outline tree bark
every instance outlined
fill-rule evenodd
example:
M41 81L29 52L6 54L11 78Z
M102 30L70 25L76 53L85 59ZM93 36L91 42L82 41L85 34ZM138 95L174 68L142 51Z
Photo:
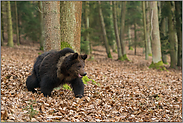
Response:
M122 60L122 56L120 42L119 34L118 30L117 21L116 12L116 8L115 3L116 5L115 1L112 1L113 9L113 21L115 34L117 47L118 51L118 60Z
M17 6L17 2L15 0L14 4L15 2L15 6L16 20L16 36L17 44L19 45L20 44L19 37L19 30L18 21L18 17Z
M80 53L80 47L81 29L81 21L82 5L82 1L61 1L61 15L62 15L60 19L61 21L61 48L68 47L72 48L75 51L79 53Z
M122 7L121 12L121 18L122 16L121 21L121 31L120 40L122 52L123 57L126 53L125 46L124 36L125 22L126 8L126 1L122 1L121 4Z
M173 20L172 16L172 12L171 11L172 7L171 6L171 2L167 2L167 6L169 10L168 13L168 29L170 44L170 51L171 63L170 67L173 68L177 67L176 66L176 60L175 45L175 37L173 23L172 18Z
M134 40L135 52L134 54L136 55L136 51L137 41L137 32L136 25L137 25L135 20L134 27Z
M40 24L40 35L41 33L40 38L40 50L43 50L44 48L44 42L43 37L44 33L43 28L43 8L42 1L38 1L39 3L39 8L40 12L39 10Z
M145 46L145 60L148 60L148 50L147 41L147 37L146 24L146 19L145 6L145 1L142 1L142 7L143 13L143 17L144 31L144 38L145 44L144 42Z
M160 40L159 29L158 14L157 5L157 1L152 1L151 3L152 15L153 13L152 20L152 28L151 26L152 30L152 43L151 41L152 47L152 59L153 63L157 63L161 61L161 47Z
M3 42L4 38L4 33L3 20L3 14L2 13L3 13L2 9L3 11L2 6L3 8L2 3L4 2L1 1L1 46L4 46L4 40Z
M146 10L147 8L146 17L146 21L147 27L146 25L147 35L147 46L148 52L147 50L148 54L148 55L152 55L151 45L150 34L150 12L149 5L149 1L146 1Z
M106 49L106 51L108 58L112 58L110 51L110 50L107 37L105 26L104 20L102 12L100 5L101 6L100 0L99 2L98 0L99 6L99 14L102 28L103 35L105 47Z
M177 31L178 43L178 51L177 58L178 56L177 62L177 66L181 66L182 64L181 65L182 61L182 55L181 57L182 49L182 33L181 24L182 18L181 20L182 15L181 17L180 5L183 3L181 2L175 1L175 7L176 13L175 11L176 23L176 31L177 29L176 33Z
M43 35L45 43L44 41L44 51L48 51L53 49L58 50L60 50L61 46L60 45L60 1L43 1L43 21L44 29L43 27L44 33L44 35Z
M85 8L86 6L85 11L85 28L87 31L85 37L87 44L87 49L86 52L87 50L86 54L89 55L91 50L90 51L90 46L91 44L89 38L89 30L88 32L89 26L89 1L85 1L84 4L85 2Z
M7 12L8 18L8 45L9 47L13 47L14 46L13 39L13 34L12 21L11 12L11 8L10 1L7 1L7 5L8 13Z

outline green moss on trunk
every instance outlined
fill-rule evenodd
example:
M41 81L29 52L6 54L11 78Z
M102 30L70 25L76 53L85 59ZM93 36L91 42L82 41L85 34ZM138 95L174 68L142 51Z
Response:
M61 50L67 47L72 49L72 46L67 42L61 42Z
M126 54L124 55L123 56L123 60L125 60L130 61L127 56Z
M165 70L167 69L165 68L163 63L164 62L160 61L157 63L153 63L153 61L149 67L150 68L157 69L158 70L162 70L160 71Z
M108 58L112 58L112 56L110 52L108 54Z

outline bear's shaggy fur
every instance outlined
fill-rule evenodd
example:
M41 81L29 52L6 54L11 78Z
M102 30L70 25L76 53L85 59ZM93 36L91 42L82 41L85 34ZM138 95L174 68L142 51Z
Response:
M35 88L39 87L44 95L45 96L50 96L52 91L54 88L66 83L70 84L76 97L77 97L81 98L84 94L84 85L81 78L86 75L86 73L84 69L85 64L85 60L87 57L87 55L79 55L69 48L64 48L63 50L59 51L54 51L54 50L46 52L38 56L33 68L32 75L31 75L27 78L26 85L28 89L28 91L36 92Z

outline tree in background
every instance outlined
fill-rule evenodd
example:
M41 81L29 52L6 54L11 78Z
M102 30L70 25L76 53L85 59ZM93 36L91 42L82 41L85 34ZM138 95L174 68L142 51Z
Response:
M113 9L113 21L115 33L117 48L118 56L118 60L123 60L122 57L121 47L120 42L119 34L117 24L116 10L116 2L114 1L112 1Z
M40 16L39 14L40 22L40 50L43 50L44 45L43 34L44 36L43 27L43 8L42 1L38 1L39 7L40 12L39 10L39 12Z
M171 2L166 2L168 10L167 13L168 11L168 29L170 44L170 52L171 62L170 67L175 68L176 66L176 59L175 44L175 34L173 22L172 11L171 12L172 8Z
M125 43L125 36L124 38L125 30L125 23L126 9L126 1L122 1L121 4L122 8L121 9L121 26L120 41L121 46L122 58L124 60L128 60L129 62L129 59L127 58L125 46L126 46Z
M43 27L44 33L43 37L45 42L44 43L44 51L48 51L53 49L60 50L61 46L60 45L60 1L43 1L43 21L44 29Z
M145 44L144 42L145 46L145 59L148 60L148 52L147 39L147 35L146 22L146 18L145 5L145 1L142 1L142 7L143 13L143 17L144 31L144 40Z
M182 25L182 22L181 24L182 20L182 12L181 14L182 10L182 6L180 5L182 5L182 1L175 1L175 11L176 25L176 29L178 40L178 50L177 59L178 57L177 62L177 66L181 66L182 64L181 65L182 61L182 27L181 29Z
M16 40L18 45L20 45L19 36L19 30L18 21L18 17L17 6L17 2L16 1L14 2L15 6L15 10L16 16L15 14L16 18L15 16L16 20Z
M150 32L151 32L150 25L151 27L150 18L150 12L149 1L146 1L145 7L146 5L145 9L146 7L146 27L147 41L147 48L148 52L147 50L149 56L153 55L152 54L151 47Z
M152 62L150 66L148 67L152 68L161 69L165 69L163 65L163 63L161 59L161 45L160 40L159 29L158 14L157 5L157 1L154 1L150 2L150 5L152 12L153 15L152 16L152 41L151 43L152 47Z
M11 8L10 1L7 1L7 9L8 23L8 44L6 44L10 47L13 47L14 46L13 39L13 34L12 21L11 12Z
M106 50L107 56L108 58L112 58L110 51L107 37L106 32L104 20L102 12L100 5L101 5L100 1L98 1L99 5L99 13L101 25L103 34L104 42Z
M79 52L80 52L80 46L81 28L81 18L82 6L82 2L80 1L61 1L61 16L62 14L60 21L61 19L61 48L67 47L71 47L74 51Z

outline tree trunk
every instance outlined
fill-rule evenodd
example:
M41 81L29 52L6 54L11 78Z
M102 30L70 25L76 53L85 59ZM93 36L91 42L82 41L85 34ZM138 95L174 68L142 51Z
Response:
M147 41L147 37L146 24L146 19L145 6L145 1L142 1L142 6L143 14L143 18L144 30L144 34L145 48L145 60L148 60L148 50Z
M3 43L4 37L4 33L3 20L3 13L2 9L3 11L2 6L2 0L1 3L1 46L4 46L4 41Z
M91 44L89 38L89 30L88 32L89 26L89 1L85 1L84 4L85 2L85 8L86 6L85 11L85 28L87 31L85 36L86 42L87 46L86 44L87 48L86 46L87 49L86 52L87 50L86 54L89 55L90 53L90 46Z
M177 31L178 43L178 51L177 58L178 56L177 62L177 66L181 66L182 64L181 65L182 61L182 55L181 57L182 51L182 31L181 26L182 28L181 23L182 19L180 18L182 18L181 13L180 9L181 11L180 5L183 3L181 2L176 1L175 3L175 7L176 13L175 11L176 23L176 31L177 29L176 33Z
M166 34L166 28L165 21L166 23L166 18L162 18L161 21L161 22L160 26L161 24L160 31L161 36L160 34L161 38L161 43L163 44L167 44L165 43L169 41L167 40L165 40ZM162 60L164 64L167 64L167 56L165 52L167 51L165 50L166 51L161 51L162 53Z
M125 47L124 36L125 20L126 8L126 1L122 1L121 4L122 7L121 12L121 29L120 40L122 52L122 55L125 55L126 53Z
M136 55L136 48L137 42L136 44L137 40L137 32L136 25L137 25L135 20L134 27L134 40L135 52L134 54Z
M150 33L150 12L149 5L149 1L146 1L146 10L147 8L146 17L146 21L147 27L146 25L147 35L147 48L148 52L147 50L148 54L148 55L152 55L151 46Z
M129 48L127 49L131 50L132 46L131 45L131 29L129 25L128 28L128 46Z
M171 68L175 68L176 66L176 60L175 45L175 37L173 23L172 18L173 20L172 16L172 12L171 11L172 7L171 6L171 2L167 2L167 6L169 11L168 12L168 29L170 44L170 52L171 62L170 66Z
M151 7L153 16L152 17L152 42L151 41L152 45L152 64L148 67L152 68L161 69L165 69L165 66L164 68L163 63L161 59L161 47L160 38L159 29L158 14L157 5L157 1L151 1L151 5L150 5Z
M44 35L43 35L45 43L44 41L44 51L48 51L53 49L58 50L60 50L61 46L60 45L60 1L43 1L43 21L44 29L43 27L44 33Z
M16 35L17 45L20 45L19 38L19 30L18 21L18 17L17 6L17 2L15 0L14 4L15 2L15 6L16 20Z
M44 44L43 46L44 42L43 37L44 33L43 28L43 10L42 1L38 1L39 3L39 8L40 12L39 10L40 22L40 35L41 33L40 38L40 50L43 50Z
M122 7L121 12L121 18L122 16L121 21L121 39L120 40L122 52L122 56L123 60L129 60L127 57L126 53L125 44L124 36L125 32L125 22L126 8L126 1L122 1L121 4Z
M13 39L13 35L12 22L11 12L11 8L10 1L7 1L7 6L8 12L7 16L8 14L8 45L9 47L13 47L14 46Z
M108 58L112 58L110 51L110 50L107 37L105 26L104 20L101 8L101 4L100 1L98 1L99 5L99 12L100 20L102 28L103 35L105 47L106 49L106 51Z
M80 53L80 47L81 29L81 23L82 5L82 1L61 1L61 16L62 14L60 21L61 19L61 48L68 47L72 48L75 51L79 53Z
M118 29L117 23L116 10L116 5L115 7L116 2L114 1L112 1L113 9L113 21L115 34L117 47L118 51L118 60L122 60L122 56L120 42L119 34Z

